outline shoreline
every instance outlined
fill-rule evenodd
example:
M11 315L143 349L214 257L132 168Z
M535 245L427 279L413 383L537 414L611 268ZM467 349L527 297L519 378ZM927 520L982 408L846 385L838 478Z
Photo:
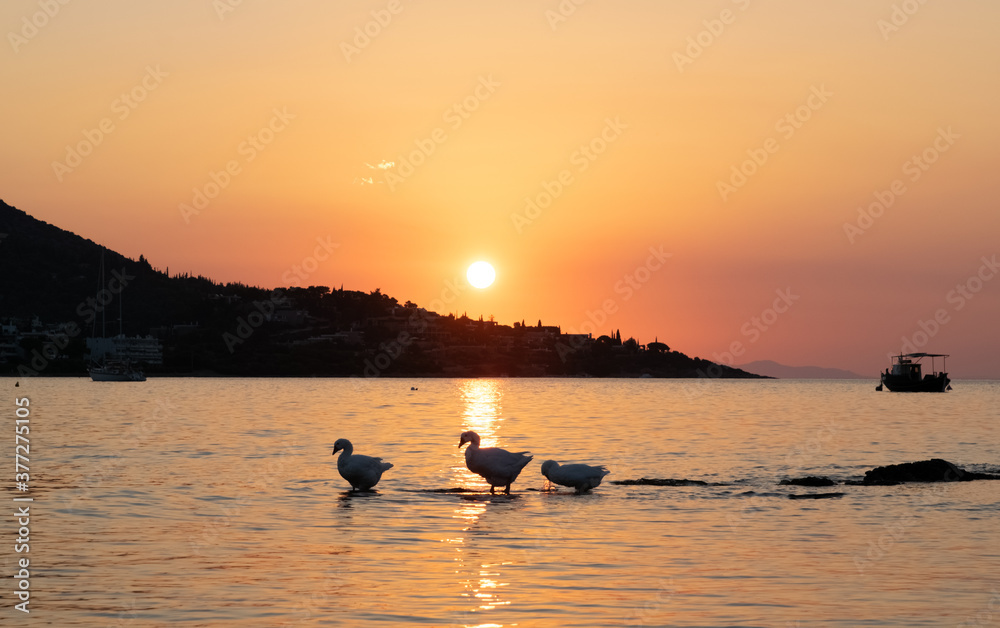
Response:
M512 375L502 374L498 375L484 374L391 374L374 377L359 375L323 375L319 374L303 375L286 374L264 375L235 375L215 373L146 373L147 379L168 379L181 378L204 379L340 379L349 380L353 379L368 380L391 379L395 380L412 379L599 379L603 380L616 379L664 379L687 380L777 380L781 378L752 374L737 376L706 377L698 376L680 377L676 376L612 375L605 376L591 375ZM26 377L13 374L1 374L0 378L5 379L25 380L39 378L58 379L89 378L88 374L57 373L32 375ZM830 380L834 381L850 381L848 380Z

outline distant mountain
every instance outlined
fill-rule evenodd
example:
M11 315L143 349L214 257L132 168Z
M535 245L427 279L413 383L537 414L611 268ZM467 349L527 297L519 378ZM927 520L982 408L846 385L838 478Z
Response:
M788 366L769 360L759 360L736 367L744 371L781 379L865 379L867 378L847 370L814 366Z

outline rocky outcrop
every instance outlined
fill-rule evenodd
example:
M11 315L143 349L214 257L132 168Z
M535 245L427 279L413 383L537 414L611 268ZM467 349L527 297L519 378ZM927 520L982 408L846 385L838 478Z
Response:
M894 485L907 482L953 482L992 479L1000 479L1000 475L970 472L960 468L948 461L936 458L928 460L883 466L867 471L864 480L853 484L872 485Z

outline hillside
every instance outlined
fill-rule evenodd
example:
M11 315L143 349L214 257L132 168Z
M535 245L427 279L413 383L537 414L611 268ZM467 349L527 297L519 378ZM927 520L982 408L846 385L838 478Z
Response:
M7 234L0 243L0 316L30 318L37 317L46 322L59 322L93 318L86 314L97 306L88 303L97 293L100 286L100 265L103 254L105 267L105 284L109 284L117 272L126 287L122 292L126 306L124 332L128 335L147 333L150 327L186 321L204 315L204 296L224 290L249 296L263 296L266 291L238 285L222 286L202 277L169 277L164 273L153 269L145 259L133 260L89 240L34 218L0 200L0 233ZM117 332L118 310L115 303L105 313ZM89 326L83 332L91 334Z
M141 257L134 261L87 239L44 222L0 201L0 285L0 371L25 375L86 374L85 337L101 334L101 314L107 318L107 335L117 334L119 306L123 312L125 336L154 335L163 346L163 365L147 365L148 373L256 376L451 376L750 377L758 376L672 351L663 343L642 344L633 339L580 337L563 334L558 326L501 325L493 322L430 312L409 301L404 305L377 290L366 293L323 286L266 288L217 283L206 277L168 276ZM99 281L102 255L105 267L104 282ZM102 288L104 305L94 301Z

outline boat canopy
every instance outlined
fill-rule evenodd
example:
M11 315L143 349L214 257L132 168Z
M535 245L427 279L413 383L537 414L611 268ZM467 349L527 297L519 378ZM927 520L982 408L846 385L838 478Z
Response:
M951 357L947 354L941 354L919 353L912 353L910 354L901 354L900 358L901 357L912 358L935 357Z

